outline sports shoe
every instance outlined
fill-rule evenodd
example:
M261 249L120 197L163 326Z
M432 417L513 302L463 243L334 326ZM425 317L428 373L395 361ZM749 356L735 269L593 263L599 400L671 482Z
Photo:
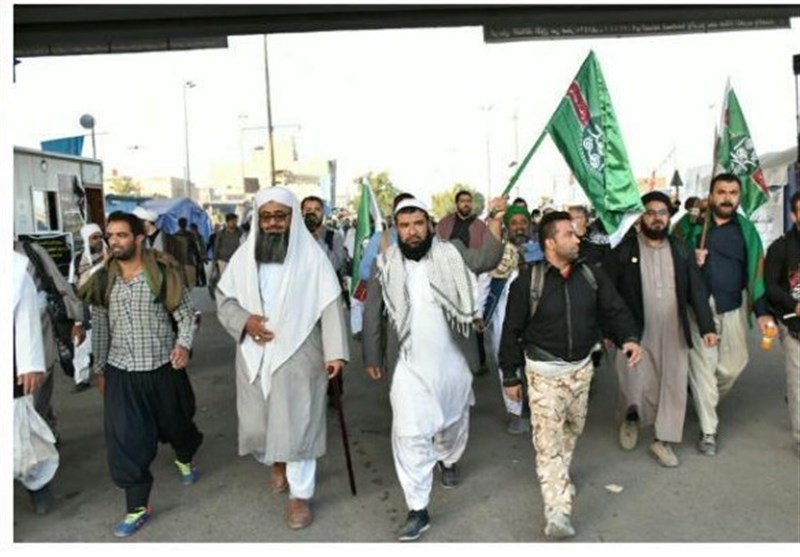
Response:
M460 478L455 463L448 467L445 466L443 462L437 462L441 472L441 482L443 487L448 489L456 487L460 482Z
M28 491L35 514L42 515L47 513L52 503L52 494L50 490L50 485L49 483L38 490L30 490Z
M153 509L148 505L147 507L139 507L133 512L127 513L123 519L115 527L113 532L116 537L128 537L134 534L144 526L149 520Z
M529 422L521 417L513 414L508 414L508 420L506 430L508 434L513 435L518 435L523 434L529 431Z
M703 454L707 456L715 456L717 447L716 444L716 434L701 434L700 438L698 442L698 451Z
M547 522L544 531L545 536L552 539L561 539L575 536L575 531L568 516L562 513L555 513Z
M418 539L423 532L427 531L430 527L430 521L427 509L424 509L419 511L409 511L406 522L399 532L398 537L398 541L412 541Z
M310 505L310 500L290 497L288 502L287 511L285 517L285 521L288 527L292 529L301 529L310 525L313 521Z
M185 485L191 485L197 481L199 473L194 462L188 463L183 463L175 459L175 463L178 469L181 483Z
M679 461L669 443L668 443L657 440L650 445L650 450L660 464L665 467L676 467L679 465Z
M638 442L638 421L625 419L620 427L619 436L619 442L622 449L629 451L634 449Z

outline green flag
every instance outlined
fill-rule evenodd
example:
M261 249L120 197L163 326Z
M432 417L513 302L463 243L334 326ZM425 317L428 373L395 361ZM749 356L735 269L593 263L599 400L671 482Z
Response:
M610 238L612 247L616 246L644 210L636 183L631 170L623 140L599 64L592 50L572 82L546 128L551 137L594 207Z
M371 188L366 181L362 181L361 196L357 213L357 222L356 233L353 251L353 260L351 288L351 293L354 292L358 284L359 272L364 246L364 241L371 236L370 217L372 202Z
M750 217L755 210L768 201L768 190L750 133L737 98L729 82L726 87L722 111L722 117L715 152L714 174L724 171L734 174L740 179L742 185L740 205L746 216Z

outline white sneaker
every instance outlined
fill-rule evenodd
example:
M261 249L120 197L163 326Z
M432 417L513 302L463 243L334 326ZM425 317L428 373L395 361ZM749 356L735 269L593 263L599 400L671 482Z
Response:
M655 441L650 447L651 452L662 466L667 467L676 467L679 465L679 461L669 443L659 441Z

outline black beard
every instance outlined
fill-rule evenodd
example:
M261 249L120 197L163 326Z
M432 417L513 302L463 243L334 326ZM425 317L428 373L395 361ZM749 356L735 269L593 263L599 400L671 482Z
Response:
M420 244L415 247L404 242L398 238L398 245L401 252L405 258L415 261L419 261L427 254L431 247L433 239L433 234L429 234Z
M312 233L318 229L322 222L315 214L309 213L304 217L304 221L307 228Z
M641 225L641 231L648 239L655 240L661 240L665 239L668 235L668 227L666 226L661 230L657 230L647 227L643 222Z
M529 241L529 239L526 233L518 233L508 238L514 246L519 247L523 245Z
M470 208L465 215L461 210L457 210L458 215L463 221L471 217L472 211Z
M285 260L288 250L289 236L289 232L281 233L266 233L259 230L256 240L256 249L255 258L258 263L275 263L282 264Z
M736 212L737 206L731 204L727 205L728 204L724 204L717 207L716 205L712 208L715 216L720 217L718 218L725 219L732 218ZM730 214L723 214L722 212L723 208L725 210L730 210Z
M101 253L102 253L103 246L102 243L101 243L96 246L94 246L90 244L90 253L91 255L95 255Z

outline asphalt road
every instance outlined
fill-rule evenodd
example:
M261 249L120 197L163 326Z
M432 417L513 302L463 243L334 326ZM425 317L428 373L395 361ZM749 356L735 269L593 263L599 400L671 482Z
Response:
M605 364L597 371L586 430L578 442L572 470L577 488L573 519L578 535L570 542L773 542L800 543L800 460L794 449L788 424L782 346L765 353L750 336L750 364L720 408L719 454L712 458L700 455L693 446L699 432L696 417L689 408L683 443L676 450L682 464L673 470L660 467L647 451L653 430L644 432L637 449L626 453L618 447L613 415L617 379ZM336 412L328 410L328 454L319 461L314 523L307 530L291 531L282 522L287 496L271 494L267 469L250 457L238 457L232 339L221 329L204 288L192 294L205 316L189 371L197 397L197 424L206 437L197 457L202 477L193 487L180 485L169 447L162 445L152 468L156 480L151 497L154 513L151 522L127 542L392 542L407 513L393 467L390 442L391 414L387 382L373 384L362 372L359 343L351 345L353 360L346 370L345 409L358 490L355 498L350 493ZM418 542L543 542L542 499L536 482L531 437L506 435L498 378L490 373L475 379L476 404L471 415L470 441L461 463L462 485L445 491L435 479L430 510L432 527ZM95 390L73 393L69 378L57 377L55 401L62 437L61 464L53 483L55 502L48 515L34 516L25 489L15 481L13 491L13 542L117 542L111 531L124 512L124 495L109 479L102 434L102 401ZM623 486L623 492L614 494L604 488L611 483Z

